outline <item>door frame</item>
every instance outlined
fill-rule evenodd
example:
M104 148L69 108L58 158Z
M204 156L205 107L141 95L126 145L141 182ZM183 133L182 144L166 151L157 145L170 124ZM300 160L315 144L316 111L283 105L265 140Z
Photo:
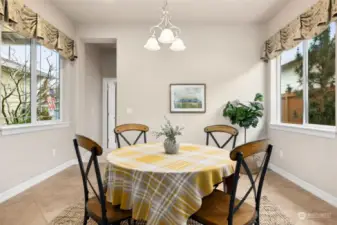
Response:
M115 78L103 78L102 91L102 127L103 131L102 135L103 139L102 142L102 146L104 150L108 149L108 122L107 118L108 118L107 112L108 106L108 92L107 94L108 89L107 87L109 83L109 82L113 82L115 85L115 127L117 123L117 114L116 116L117 108L117 79ZM113 146L111 147L115 147L117 146Z

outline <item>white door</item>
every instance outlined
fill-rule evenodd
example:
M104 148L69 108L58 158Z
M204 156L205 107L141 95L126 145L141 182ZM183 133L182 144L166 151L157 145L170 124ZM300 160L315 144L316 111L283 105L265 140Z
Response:
M113 80L109 80L107 86L107 122L108 120L107 126L108 148L116 148L116 144L114 132L114 129L116 125L115 123L116 119L115 110L116 112L116 82Z

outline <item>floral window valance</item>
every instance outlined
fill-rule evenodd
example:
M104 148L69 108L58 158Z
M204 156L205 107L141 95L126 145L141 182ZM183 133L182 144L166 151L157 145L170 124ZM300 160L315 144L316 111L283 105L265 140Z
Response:
M323 32L328 27L329 23L333 21L337 21L337 0L319 0L318 2L305 12L291 22L289 24L267 40L264 44L264 48L262 54L262 59L267 61L276 57L280 55L283 51L288 50L298 45L300 41L313 38Z
M46 47L57 51L65 58L70 60L74 60L77 58L76 54L75 41L68 37L62 32L42 18L42 17L23 4L23 0L0 0L0 15L3 20L8 23L11 28L20 34L26 37L31 38L36 38L38 42Z
M4 17L4 8L5 10L4 6L3 2L4 1L0 0L0 18L3 19Z

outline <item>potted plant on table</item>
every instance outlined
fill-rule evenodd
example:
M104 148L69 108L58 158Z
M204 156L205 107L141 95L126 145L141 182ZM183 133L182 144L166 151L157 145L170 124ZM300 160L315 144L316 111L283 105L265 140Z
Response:
M264 108L262 103L263 101L263 95L259 93L258 92L255 96L254 101L250 102L247 103L249 104L244 104L237 100L230 102L228 102L224 110L223 111L223 115L224 117L228 117L233 125L238 124L239 126L244 128L244 142L246 143L247 137L246 139L246 135L247 129L252 128L250 127L256 128L259 122L259 118L263 118L263 112Z
M177 126L173 127L170 121L165 117L166 122L167 123L161 126L161 131L152 133L158 138L162 136L165 136L166 138L164 142L164 145L165 153L170 154L177 154L179 149L179 143L177 143L176 136L182 135L182 130L185 128Z

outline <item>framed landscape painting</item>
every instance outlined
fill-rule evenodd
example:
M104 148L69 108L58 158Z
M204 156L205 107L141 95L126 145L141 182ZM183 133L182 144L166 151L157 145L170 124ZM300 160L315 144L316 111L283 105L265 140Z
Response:
M205 113L206 111L206 85L204 84L171 84L170 87L170 109L171 113Z

